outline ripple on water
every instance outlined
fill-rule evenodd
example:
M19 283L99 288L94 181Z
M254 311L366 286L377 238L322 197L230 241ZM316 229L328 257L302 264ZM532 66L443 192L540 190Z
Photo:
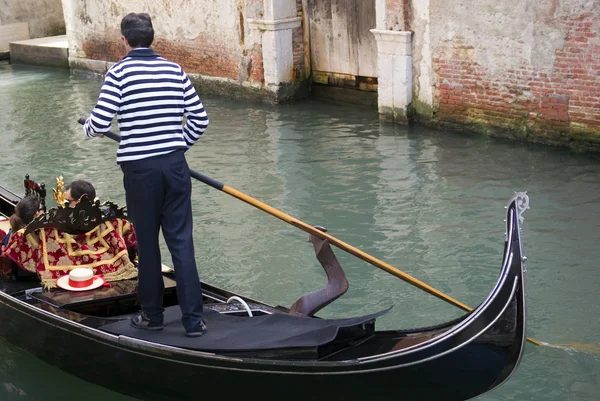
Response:
M385 123L377 119L377 111L311 100L289 105L264 105L202 95L211 123L204 137L186 153L190 167L307 223L325 225L331 234L474 308L488 295L498 278L504 239L504 205L514 191L529 191L531 209L525 213L524 241L528 263L528 336L555 344L600 344L598 289L600 282L600 225L600 165L597 158L573 154L559 150L466 134L435 132L426 129ZM79 177L94 182L100 197L124 203L122 175L115 163L116 143L107 139L86 139L76 118L89 115L102 81L83 79L53 70L14 67L0 62L0 117L4 123L0 151L1 183L20 193L25 172L53 187L58 174L68 182ZM202 279L271 303L289 306L302 295L322 287L326 280L306 233L224 193L194 181L193 190L194 231L197 263ZM407 328L435 324L458 317L464 312L334 247L351 285L347 293L320 313L321 317L336 317L371 313L393 305L393 309L377 323L383 329ZM527 345L524 360L511 380L480 400L597 400L599 361L596 354ZM120 399L118 396L67 375L0 342L0 399L61 400L65 384L94 399ZM171 264L166 246L161 239L162 262ZM35 383L30 380L32 371L38 372Z

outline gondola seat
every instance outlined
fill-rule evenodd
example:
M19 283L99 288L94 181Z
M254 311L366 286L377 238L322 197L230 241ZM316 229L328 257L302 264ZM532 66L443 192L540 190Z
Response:
M36 218L25 228L13 233L8 244L5 254L24 270L37 275L46 289L56 288L56 279L66 274L71 270L78 267L86 267L92 269L95 274L103 275L108 282L137 278L137 269L131 258L131 250L137 244L133 227L127 218L125 210L108 201L100 206L99 201L91 202L85 195L74 208L59 206Z

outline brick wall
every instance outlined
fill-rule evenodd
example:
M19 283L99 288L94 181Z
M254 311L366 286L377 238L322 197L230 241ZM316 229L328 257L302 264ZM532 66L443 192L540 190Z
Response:
M264 84L264 72L263 55L262 46L259 44L255 44L253 48L249 52L248 77L250 82L258 84Z
M114 62L117 62L123 58L126 54L126 52L122 42L120 30L116 29L106 30L102 38L96 38L85 41L81 43L81 47L87 58L95 60L102 60Z
M230 85L253 86L248 95L261 94L254 89L264 89L265 78L262 42L262 32L249 25L248 20L260 20L264 18L264 0L191 0L181 3L166 2L148 3L148 10L153 18L156 37L152 47L158 54L181 64L185 71L212 82L215 89L219 82L227 83L226 88ZM74 66L77 59L118 62L125 54L119 30L120 14L104 12L117 6L126 10L127 0L64 0L69 32L70 53ZM293 61L293 78L296 83L305 80L304 27L300 26L292 31ZM303 0L295 0L291 4L296 6L297 16L303 17ZM293 89L280 95L292 95ZM228 81L220 80L225 77Z
M409 17L408 19L409 7L409 0L386 0L386 29L390 30L399 31L404 31L408 29Z
M197 73L211 76L228 78L235 80L239 79L240 55L232 52L230 47L225 43L217 41L206 42L200 38L194 41L187 41L183 42L168 40L157 40L153 46L157 53L178 63L188 72Z
M303 80L305 75L304 70L305 65L304 58L304 21L302 21L302 25L299 27L293 29L293 38L292 36L293 44L294 74L294 78L296 81ZM297 10L297 16L303 18L302 0L296 0Z
M193 41L176 41L160 39L155 40L152 47L156 53L180 64L186 72L210 75L211 76L228 78L236 80L239 78L239 55L231 52L226 43L207 42L199 38ZM126 54L120 38L120 32L116 31L106 35L100 40L91 40L82 43L82 48L88 58L96 60L103 60L116 62L122 59ZM254 64L262 68L262 50L259 59ZM261 80L260 72L250 75L255 79Z
M600 142L600 39L598 32L598 21L593 12L586 12L575 15L562 16L555 21L566 34L563 47L555 51L554 63L543 68L535 67L530 63L491 73L478 62L473 46L457 36L452 40L449 50L433 54L432 65L437 78L434 106L436 120L471 124L493 128L504 128L516 135L527 136L536 141L557 144L569 143L576 136L594 147Z
M240 27L242 27L243 53L243 58L248 61L242 61L242 68L245 68L245 73L249 82L253 84L264 85L264 75L263 52L262 45L259 41L255 42L250 41L248 37L249 32L246 32L245 26L247 19L261 19L264 11L263 0L238 0L238 11L240 14Z

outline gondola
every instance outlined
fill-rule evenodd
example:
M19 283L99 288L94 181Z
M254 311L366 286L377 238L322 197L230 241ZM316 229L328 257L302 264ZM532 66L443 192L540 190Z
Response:
M23 276L15 266L11 279L0 280L0 337L46 362L82 379L133 397L146 400L185 400L215 398L229 400L346 400L467 400L488 392L503 384L515 371L523 354L526 322L525 287L525 261L522 237L522 215L530 200L525 192L512 195L506 207L506 236L499 278L487 298L471 311L456 319L431 327L396 330L376 330L376 323L390 308L367 315L333 319L318 318L318 311L345 293L348 288L347 279L328 241L309 235L316 256L327 273L328 283L323 288L301 297L290 307L269 304L202 282L208 333L200 338L188 338L183 335L175 290L175 273L164 268L165 297L165 330L154 332L136 330L129 326L128 320L138 309L135 278L114 283L109 290L100 288L82 293L73 293L59 289L45 290L35 278ZM2 216L9 217L21 196L0 185L0 229Z

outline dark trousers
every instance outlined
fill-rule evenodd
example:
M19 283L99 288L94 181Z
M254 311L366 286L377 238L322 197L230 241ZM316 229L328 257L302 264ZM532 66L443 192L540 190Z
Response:
M138 295L142 309L152 321L163 322L163 302L164 286L161 269L161 256L159 246L159 232L162 227L164 238L171 254L176 277L176 288L178 300L182 313L182 323L187 332L194 329L203 317L203 308L201 288L194 255L192 211L191 206L191 179L189 169L183 151L176 151L165 155L120 164L124 175L124 182L128 215L134 226L137 242L139 263L138 274Z

